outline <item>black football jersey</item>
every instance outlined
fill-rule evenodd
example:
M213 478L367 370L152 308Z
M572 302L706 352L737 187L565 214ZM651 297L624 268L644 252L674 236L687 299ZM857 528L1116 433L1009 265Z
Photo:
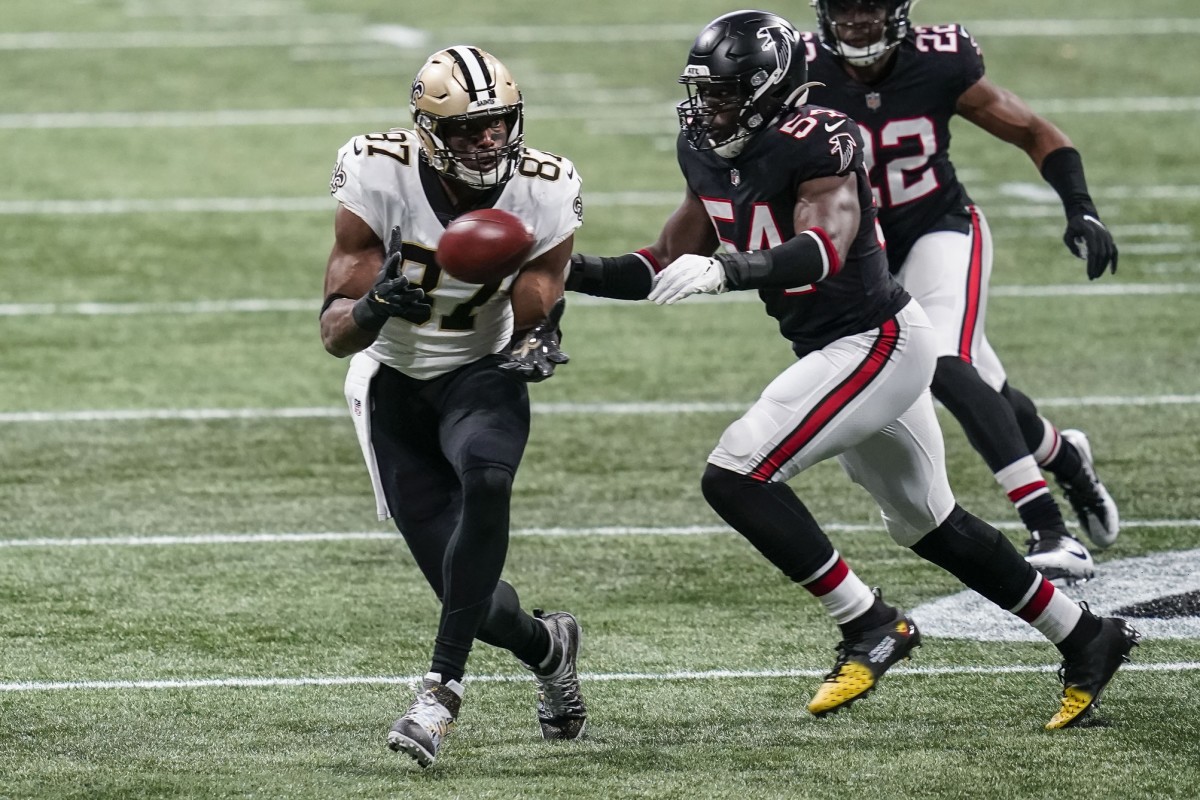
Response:
M810 80L825 84L811 88L812 102L841 111L858 122L865 140L865 158L877 202L891 268L898 271L918 237L935 230L967 231L970 219L965 209L971 202L949 159L950 134L949 123L961 95L985 75L983 57L974 39L961 25L916 26L899 46L889 71L881 80L869 86L853 79L845 72L840 61L820 44L816 34L805 33Z
M701 200L726 251L742 252L767 249L794 237L793 219L800 184L816 178L857 173L861 218L857 235L839 270L816 284L780 289L758 290L769 314L778 320L781 333L801 356L840 338L875 328L898 312L910 298L890 274L880 245L871 190L866 178L861 136L855 123L840 112L804 105L772 127L755 135L736 159L725 159L710 151L696 151L680 136L677 146L678 159L689 189Z

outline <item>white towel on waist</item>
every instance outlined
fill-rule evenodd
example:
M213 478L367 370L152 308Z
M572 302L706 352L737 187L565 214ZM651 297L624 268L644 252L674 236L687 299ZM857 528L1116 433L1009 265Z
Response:
M376 501L378 518L383 521L391 517L381 483L377 461L372 445L370 417L371 404L370 391L371 381L380 368L380 363L361 352L352 356L344 386L344 392L352 417L358 440L371 481Z

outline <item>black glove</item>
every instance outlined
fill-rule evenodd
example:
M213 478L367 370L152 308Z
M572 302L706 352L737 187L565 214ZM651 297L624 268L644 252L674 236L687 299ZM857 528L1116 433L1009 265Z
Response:
M1094 280L1102 276L1111 263L1111 270L1114 274L1117 269L1118 251L1111 234L1093 213L1078 212L1068 216L1067 227L1063 239L1068 249L1076 256L1087 261L1087 274L1090 280Z
M412 286L406 277L398 273L402 259L400 251L396 249L385 259L375 283L371 290L354 304L352 312L356 324L363 329L377 331L392 317L399 317L418 325L428 322L431 317L431 306L421 288Z
M565 298L559 297L544 320L529 331L515 335L510 347L508 355L510 360L500 365L500 369L508 371L530 382L540 382L552 376L557 365L567 363L570 357L560 350L560 332L558 328L565 306Z

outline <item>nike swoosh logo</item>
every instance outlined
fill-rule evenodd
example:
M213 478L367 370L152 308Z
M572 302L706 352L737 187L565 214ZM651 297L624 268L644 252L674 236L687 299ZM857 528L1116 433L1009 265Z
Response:
M1067 552L1081 560L1087 560L1088 556L1087 553L1077 548L1069 547L1065 548Z
M358 155L362 153L362 149L357 138L353 141L353 147L355 155Z
M836 130L843 125L847 120L843 119L833 124L825 124L824 128L826 132L832 132Z

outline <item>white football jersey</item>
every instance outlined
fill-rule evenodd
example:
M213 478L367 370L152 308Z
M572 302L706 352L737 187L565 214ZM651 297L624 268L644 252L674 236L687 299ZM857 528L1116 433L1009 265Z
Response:
M384 326L375 342L364 352L372 358L417 379L430 379L504 349L514 333L510 291L515 275L496 285L468 284L453 278L437 266L434 255L445 226L428 199L418 166L421 148L417 136L409 130L393 129L387 132L356 136L340 149L331 181L331 193L342 205L365 221L388 247L394 230L398 227L404 255L403 274L414 284L424 289L432 306L432 318L422 326L393 317ZM533 230L535 242L528 261L544 253L570 236L582 223L581 179L571 162L556 155L526 148L518 169L492 206L515 214Z

